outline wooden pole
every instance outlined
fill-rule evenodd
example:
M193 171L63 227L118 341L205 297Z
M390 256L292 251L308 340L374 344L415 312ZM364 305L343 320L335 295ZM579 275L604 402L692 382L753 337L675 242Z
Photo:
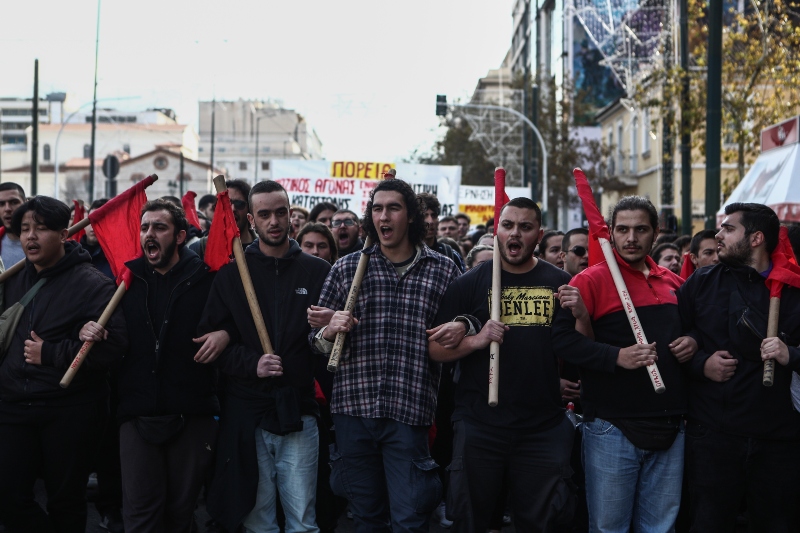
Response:
M780 307L780 297L771 297L770 302L768 319L767 336L769 338L778 336L778 323ZM775 361L771 359L764 362L764 366L762 384L767 387L771 387L774 383L774 367Z
M61 388L67 388L75 376L78 370L94 345L94 341L85 341L69 368L60 382ZM121 281L114 294L97 322L101 327L105 327L107 323L116 309L127 289L126 283Z
M248 303L258 334L264 354L274 354L274 352L264 321L246 261L240 237L236 236L233 242L233 251ZM213 181L214 185L218 193L227 191L224 175L217 175Z
M372 245L371 239L368 235L365 240L354 277L349 291L344 311L352 311L355 307L358 295L369 260L369 255L363 252ZM335 372L338 370L340 358L346 337L346 332L339 332L336 336L334 346L330 355L327 367L328 371Z
M496 233L494 239L493 260L491 309L490 318L499 322L501 311L502 290L501 281L502 263L499 248L499 242ZM493 341L490 345L489 393L488 396L488 402L490 406L497 406L499 398L499 367L500 343ZM495 221L496 228L499 221Z

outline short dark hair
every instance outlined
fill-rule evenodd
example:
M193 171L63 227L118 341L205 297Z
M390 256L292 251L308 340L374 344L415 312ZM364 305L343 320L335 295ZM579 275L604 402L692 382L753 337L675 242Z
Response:
M423 202L424 206L423 212L429 210L433 211L433 216L438 218L441 212L441 205L437 197L430 193L419 193L416 197Z
M523 197L519 197L511 200L503 206L500 212L500 216L507 207L514 207L522 209L527 209L535 211L537 220L541 226L542 218L542 214L540 208L537 203L532 200L528 198ZM494 221L493 217L490 221Z
M680 249L672 243L662 243L654 248L650 255L657 264L659 262L665 250L672 250L680 254Z
M180 231L184 231L188 233L189 228L185 213L182 207L180 207L169 201L161 198L155 200L149 201L142 207L140 214L140 221L146 212L161 211L167 211L170 215L175 229L173 235L177 235ZM181 249L186 243L186 239L178 248Z
M105 198L101 198L93 201L89 207L89 211L91 211L99 208L106 204L106 203L110 200Z
M467 214L459 212L453 217L457 220L462 218L465 219L466 219L468 224L471 224L471 216L470 218Z
M712 239L716 241L716 230L706 229L708 230L702 230L694 235L691 240L690 247L690 253L695 255L695 256L699 255L700 251L701 241L708 239Z
M673 243L677 236L676 234L670 233L660 233L656 239L655 244L657 245L665 243Z
M453 222L457 224L458 223L455 217L449 216L444 216L446 217L442 217L439 221L440 223L445 222Z
M570 240L573 235L585 235L588 237L589 233L588 229L581 227L571 229L563 236L562 243L562 251L567 251L570 244Z
M253 212L252 203L252 199L255 195L260 194L277 192L281 192L286 196L287 202L287 208L289 205L289 201L288 194L284 187L278 182L271 180L265 180L257 183L251 188L249 190L248 200L249 210Z
M372 219L372 211L375 193L383 191L393 191L401 194L407 210L407 215L410 221L408 236L410 243L415 246L423 241L427 230L424 215L426 204L414 192L410 185L401 179L388 179L380 182L371 192L365 211L362 225L366 233L371 238L373 243L379 243L378 235Z
M309 210L301 206L295 205L291 205L290 208L293 211L297 211L303 214L308 221L309 215Z
M766 249L769 254L773 252L778 243L780 227L780 222L775 212L769 207L763 204L751 203L743 203L737 202L726 205L724 211L727 216L739 212L741 213L741 222L744 227L746 237L757 231L762 232L764 236L766 245Z
M182 207L182 203L181 199L175 196L171 195L166 195L161 197L162 200L169 202L179 207Z
M659 229L658 213L655 207L649 199L641 196L625 196L613 207L611 215L611 225L612 231L616 224L616 216L619 211L633 211L640 210L645 211L648 215L651 226L654 231Z
M250 184L246 181L242 179L231 179L226 181L226 188L230 189L234 189L238 191L245 199L249 199L250 195L251 188Z
M311 222L304 225L297 234L295 239L301 246L303 237L309 233L318 233L325 237L328 242L331 253L330 263L333 264L338 258L338 249L333 235L329 227L322 223Z
M15 210L12 216L11 228L11 232L16 235L20 235L22 220L25 214L30 211L34 213L34 220L38 223L43 224L49 229L53 231L60 231L69 227L70 219L70 210L63 202L47 196L36 196L30 200L26 201Z
M0 192L11 190L16 190L20 194L23 201L24 202L26 198L25 192L23 188L18 184L14 182L4 182L0 184Z
M686 246L691 244L692 237L688 235L681 235L681 236L677 238L672 242L681 250Z
M211 194L206 194L199 199L198 206L199 209L204 209L208 206L212 204L216 204L217 200L216 196Z
M319 215L324 211L329 210L335 212L339 209L337 205L333 203L329 202L320 202L313 207L310 212L308 218L310 222L316 222Z
M336 215L345 213L348 214L352 215L355 217L356 221L359 221L359 215L353 211L348 209L339 209L331 216L336 216Z

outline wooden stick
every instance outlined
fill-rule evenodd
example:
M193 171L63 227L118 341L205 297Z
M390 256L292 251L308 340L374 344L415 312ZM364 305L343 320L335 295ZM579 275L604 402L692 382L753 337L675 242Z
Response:
M769 309L767 333L767 337L777 337L778 333L778 323L780 307L780 297L771 297ZM762 384L767 387L773 386L774 382L774 369L775 361L771 359L764 362L764 366Z
M492 294L490 319L500 321L502 293L501 278L502 266L498 238L495 233L494 238L492 281ZM499 367L500 343L493 341L490 345L489 393L488 396L488 402L490 406L497 406L499 398Z
M0 273L0 283L5 282L9 278L23 269L25 264L25 259L22 259L15 264L8 268L2 273ZM88 217L68 228L68 237L73 235L81 230L90 224Z
M344 310L352 312L355 307L359 292L369 261L369 255L363 252L372 245L370 236L367 236L365 240L354 277L349 291ZM346 337L346 332L339 332L336 336L334 346L330 355L327 367L328 371L335 373L338 369L341 355Z
M600 244L624 310L626 313L631 327L635 336L637 344L647 344L647 340L637 313L633 304L622 276L610 243L607 239L600 237L598 240ZM646 366L649 377L656 393L661 393L665 392L666 388L656 363Z
M94 341L85 341L69 368L60 382L61 388L67 388L70 384L83 362L94 345ZM121 281L114 294L97 322L101 327L105 327L124 295L127 289L125 281Z
M264 354L274 354L274 353L261 311L246 261L240 237L236 236L233 242L233 251L251 313L255 324L262 348ZM217 175L213 181L214 185L218 193L227 191L224 175Z

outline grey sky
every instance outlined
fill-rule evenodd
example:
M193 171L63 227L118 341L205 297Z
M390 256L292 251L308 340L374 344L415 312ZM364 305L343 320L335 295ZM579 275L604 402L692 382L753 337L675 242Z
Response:
M104 0L101 9L100 53L98 97L139 96L138 100L104 104L121 108L172 107L181 121L196 125L198 99L274 98L304 115L319 133L328 159L395 161L417 148L427 150L436 138L438 121L434 114L436 93L445 93L452 97L467 97L489 69L498 67L511 43L511 0L291 0L277 1L143 0L138 1ZM0 0L0 20L4 21L0 42L0 96L32 96L33 58L40 59L40 92L67 91L73 108L91 100L97 0Z

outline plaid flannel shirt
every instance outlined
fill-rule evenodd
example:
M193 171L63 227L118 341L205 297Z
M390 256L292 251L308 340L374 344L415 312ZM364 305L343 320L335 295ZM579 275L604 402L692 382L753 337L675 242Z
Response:
M434 420L441 365L430 360L426 331L433 323L446 288L459 274L459 270L450 259L421 244L419 259L399 278L394 266L381 252L377 244L366 251L370 258L353 314L359 321L347 337L333 385L331 412L366 418L390 418L409 425L431 425ZM332 268L323 286L319 306L343 310L361 253L353 253L339 260ZM313 329L309 337L313 347L317 329Z

